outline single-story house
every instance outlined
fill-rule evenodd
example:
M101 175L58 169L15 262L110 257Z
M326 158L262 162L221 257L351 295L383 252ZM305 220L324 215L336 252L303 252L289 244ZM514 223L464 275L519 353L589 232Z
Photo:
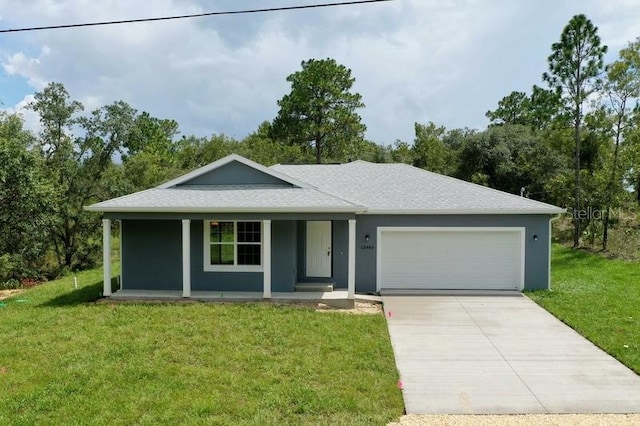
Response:
M354 294L414 290L515 290L548 288L550 275L550 220L565 210L554 206L427 171L404 164L377 164L364 161L336 164L263 166L238 155L231 155L154 188L90 205L86 210L103 213L105 276L104 296L111 296L110 260L112 220L120 221L121 267L121 289L145 291L179 291L183 297L192 297L192 292L259 292L265 299L277 292L293 292L305 283L325 283L329 288L342 289L352 299Z

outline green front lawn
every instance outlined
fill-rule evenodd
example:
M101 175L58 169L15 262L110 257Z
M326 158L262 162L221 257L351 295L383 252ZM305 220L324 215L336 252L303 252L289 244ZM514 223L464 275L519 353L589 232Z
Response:
M640 373L640 263L609 259L579 250L574 250L558 245L553 245L551 291L538 291L529 293L528 296L588 339L638 373Z
M101 270L79 273L80 289L74 290L72 277L38 286L0 304L0 424L149 424L384 424L402 415L403 404L384 316L317 312L312 309L260 304L103 304L85 303L99 297Z

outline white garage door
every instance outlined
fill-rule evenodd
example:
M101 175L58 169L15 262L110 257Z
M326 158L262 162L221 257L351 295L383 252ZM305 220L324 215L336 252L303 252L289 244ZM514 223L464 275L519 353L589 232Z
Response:
M416 228L382 227L378 229L377 274L378 290L407 289L429 289L470 290L482 289L493 290L514 290L523 288L524 270L523 254L524 228Z

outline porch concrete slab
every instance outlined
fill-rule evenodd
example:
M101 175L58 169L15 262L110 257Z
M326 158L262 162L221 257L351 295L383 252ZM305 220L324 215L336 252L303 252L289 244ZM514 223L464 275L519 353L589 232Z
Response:
M192 291L190 298L183 298L182 291L158 290L137 290L121 289L111 295L109 299L116 300L141 300L174 301L187 301L191 300L195 301L224 302L248 302L267 301L287 303L324 303L328 305L343 308L348 308L353 307L353 299L349 299L347 290L335 290L331 292L273 292L271 299L265 299L262 292L202 291Z
M640 413L640 377L524 296L512 297L467 295L383 296L384 308L402 386L407 414L515 414L540 413Z
M263 292L209 292L191 291L191 298L183 298L182 291L172 290L148 290L122 289L113 293L109 298L115 300L178 300L226 300L233 301L237 300L248 301L254 301L263 300Z

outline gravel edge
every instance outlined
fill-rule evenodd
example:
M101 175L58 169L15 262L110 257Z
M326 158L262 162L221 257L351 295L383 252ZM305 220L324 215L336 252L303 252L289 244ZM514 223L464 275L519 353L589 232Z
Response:
M517 426L527 425L558 426L570 425L599 426L630 426L640 425L640 414L529 414L525 415L404 415L396 422L389 423L388 426L404 426L427 425L451 426L484 425Z

